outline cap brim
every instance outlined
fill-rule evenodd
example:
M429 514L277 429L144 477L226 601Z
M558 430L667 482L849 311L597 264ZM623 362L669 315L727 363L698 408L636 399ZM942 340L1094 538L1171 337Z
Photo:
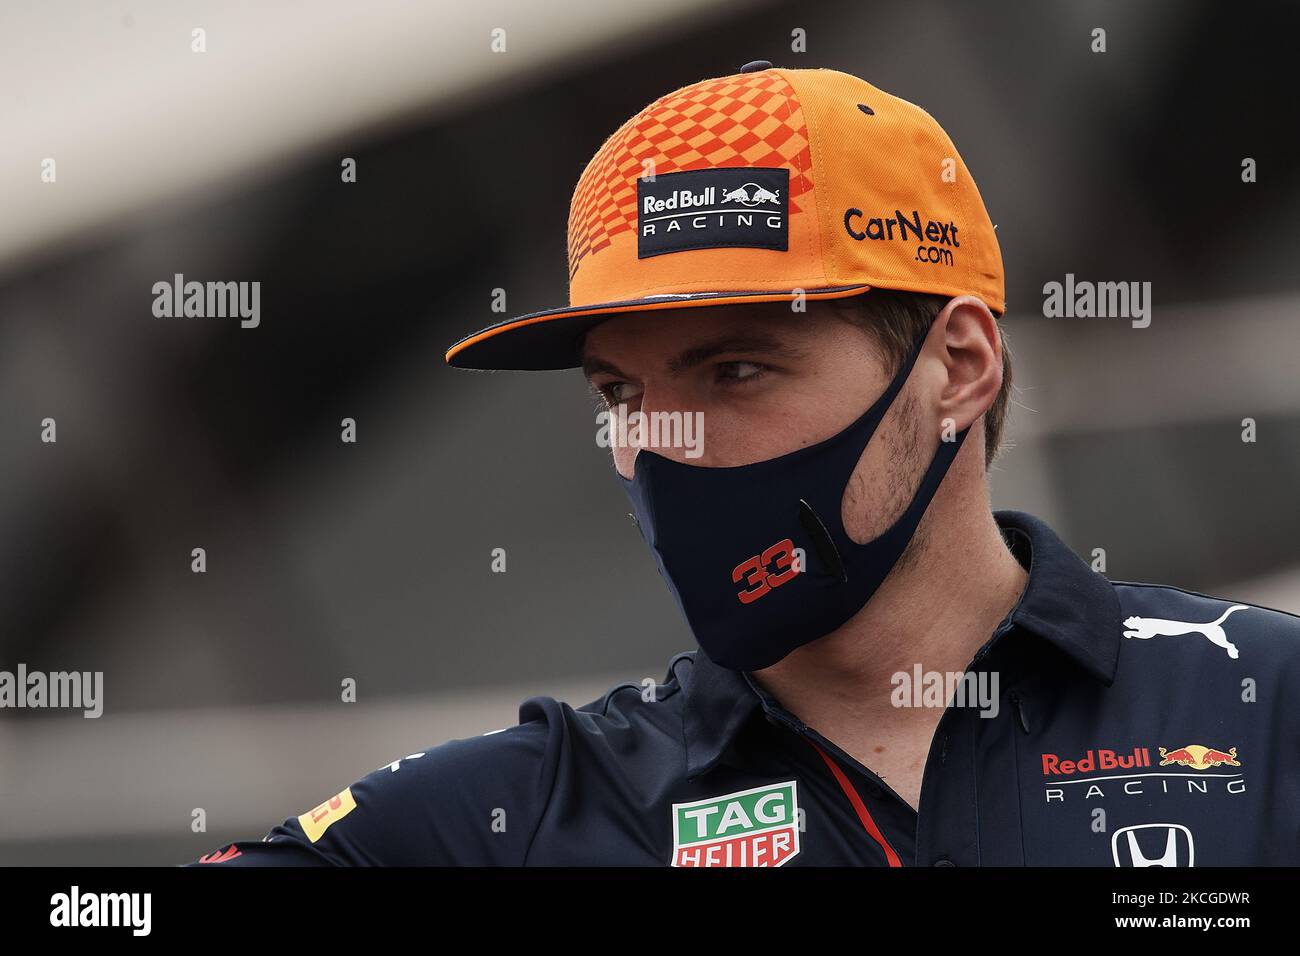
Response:
M769 302L791 302L792 292L764 290L748 292L707 292L652 296L638 299L548 310L512 318L461 339L446 352L445 359L448 365L464 369L541 370L567 369L580 366L583 340L588 330L613 315L661 310ZM810 300L842 298L866 292L870 286L860 285L804 290L803 297Z

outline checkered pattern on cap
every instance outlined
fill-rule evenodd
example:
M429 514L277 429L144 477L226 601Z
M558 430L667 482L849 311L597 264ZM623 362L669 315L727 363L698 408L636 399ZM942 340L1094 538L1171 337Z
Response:
M809 139L803 114L793 90L778 73L767 71L702 81L663 96L626 122L604 144L581 175L571 203L568 234L569 276L571 281L584 258L606 248L618 233L636 230L636 181L650 160L655 175L704 168L746 166L790 168L789 210L792 215L799 211L798 198L812 189Z

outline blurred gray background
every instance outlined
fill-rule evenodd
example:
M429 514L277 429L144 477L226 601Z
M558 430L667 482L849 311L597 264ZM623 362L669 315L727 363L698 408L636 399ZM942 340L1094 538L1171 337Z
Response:
M1300 289L1295 232L1300 213L1290 4L1106 3L558 2L154 2L5 3L0 24L0 669L105 671L106 715L0 710L0 863L176 863L270 829L394 757L513 723L522 698L541 693L583 704L617 681L662 677L670 655L694 646L633 525L595 434L594 410L580 373L468 373L445 368L441 353L460 335L492 323L491 290L504 287L515 315L566 302L565 215L575 178L606 136L656 96L754 60L845 69L928 109L951 134L977 180L1002 242L1018 397L994 480L995 504L1038 513L1083 554L1105 547L1111 578L1161 582L1300 611ZM1154 322L1042 318L1042 285L1070 274L1096 281L1151 281ZM151 286L178 273L199 280L261 280L263 321L153 318ZM339 442L341 418L357 419L358 443ZM43 158L58 160L58 184L38 181ZM358 160L358 183L340 183L342 158ZM358 703L340 703L340 680L357 680ZM507 549L508 573L489 573L494 547ZM207 549L208 573L190 573L193 547ZM57 419L58 444L39 441L43 418ZM1092 28L1107 29L1108 53L1090 52ZM1259 182L1241 183L1242 158L1258 161ZM194 27L207 30L208 53L189 52ZM193 807L207 811L207 833L189 832ZM1258 421L1257 443L1239 440L1244 417ZM489 52L492 29L506 30L507 53ZM790 52L794 29L806 30L808 53Z

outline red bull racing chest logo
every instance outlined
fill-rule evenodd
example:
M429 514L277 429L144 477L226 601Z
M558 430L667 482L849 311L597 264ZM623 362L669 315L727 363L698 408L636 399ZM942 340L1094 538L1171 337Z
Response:
M799 853L799 815L796 780L784 782L690 802L673 804L673 867L774 867L783 865Z
M1231 769L1242 767L1236 746L1223 750L1196 744L1175 748L1157 747L1158 756L1154 759L1150 748L1141 746L1123 751L1099 748L1068 756L1054 753L1041 753L1041 767L1047 803L1064 803L1074 799L1093 800L1112 795L1146 797L1175 794L1205 795L1211 792L1238 794L1245 792L1244 773Z

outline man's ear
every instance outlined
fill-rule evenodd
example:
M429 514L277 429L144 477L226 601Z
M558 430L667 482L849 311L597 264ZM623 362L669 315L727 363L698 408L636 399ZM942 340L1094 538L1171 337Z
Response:
M947 374L941 390L939 410L941 417L953 419L959 431L970 426L985 413L994 401L1001 387L1003 376L1002 340L996 320L984 302L972 295L961 295L950 300L937 316L926 344L942 362Z

